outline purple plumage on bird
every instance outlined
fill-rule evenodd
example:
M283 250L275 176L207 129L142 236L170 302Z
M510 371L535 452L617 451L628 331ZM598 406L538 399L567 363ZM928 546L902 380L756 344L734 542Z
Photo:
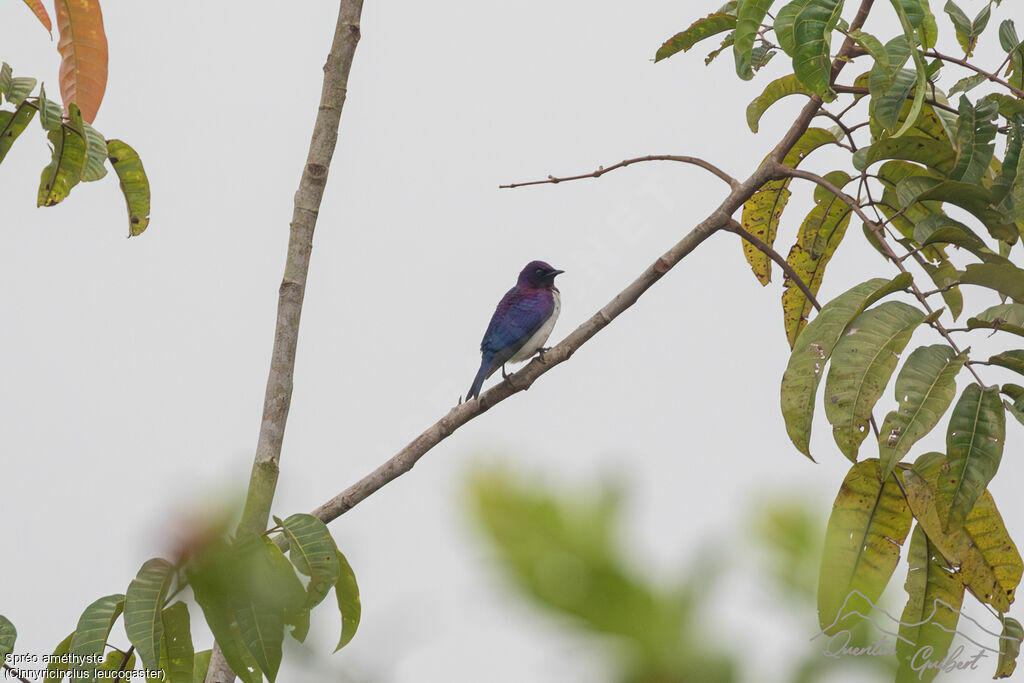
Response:
M521 362L527 360L540 350L548 339L560 311L560 294L554 283L554 278L563 272L542 261L531 261L520 273L516 285L507 292L498 304L488 326L481 343L481 365L467 396L467 400L478 397L484 380L500 368L504 371L504 364L510 362Z

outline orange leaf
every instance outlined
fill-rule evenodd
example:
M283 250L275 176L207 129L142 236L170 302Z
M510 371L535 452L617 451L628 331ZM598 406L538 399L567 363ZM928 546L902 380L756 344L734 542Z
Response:
M62 58L59 74L60 88L65 108L74 102L81 110L83 119L91 124L94 120L106 88L108 61L107 42L103 26L102 16L98 0L54 0L59 33L58 50Z
M47 30L52 32L52 26L50 18L41 0L24 0L24 1Z

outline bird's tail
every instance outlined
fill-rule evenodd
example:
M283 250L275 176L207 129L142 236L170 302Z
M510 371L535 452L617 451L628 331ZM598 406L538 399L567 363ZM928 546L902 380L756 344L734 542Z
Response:
M485 380L490 375L491 358L484 357L482 361L480 368L467 395L467 401L479 396L480 391Z

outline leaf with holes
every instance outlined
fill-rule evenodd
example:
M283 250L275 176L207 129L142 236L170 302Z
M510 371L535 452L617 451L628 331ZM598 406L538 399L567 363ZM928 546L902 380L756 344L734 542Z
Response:
M884 296L908 287L912 281L909 275L903 274L892 280L877 278L861 283L824 305L819 313L796 339L781 385L781 408L789 437L800 452L811 458L809 444L816 392L834 348L848 324L866 308Z
M685 52L698 42L707 38L735 28L737 24L737 19L735 15L722 12L716 12L696 21L689 27L666 41L656 52L655 62L665 59L681 51Z
M945 657L954 636L965 592L965 588L919 524L914 530L908 553L908 572L905 584L908 600L900 618L899 637L896 643L898 666L897 681L930 680L940 671L939 664Z
M22 103L14 112L0 111L0 163L4 159L15 141L30 123L35 113L35 109L27 103Z
M36 206L52 206L64 200L69 194L72 188L79 183L87 164L87 146L81 114L75 105L71 105L70 120L60 127L48 133L48 137L53 145L52 160L42 172Z
M945 513L943 520L946 530L960 526L997 471L1002 455L1005 439L1005 413L997 386L983 390L978 384L971 384L963 392L954 409L949 423L946 442L948 467L938 479L937 503L941 512Z
M133 148L120 140L114 139L107 141L108 156L118 178L128 208L129 218L129 236L139 236L149 226L150 200L150 184L141 160Z
M54 0L59 36L57 48L61 56L59 76L61 95L65 105L75 104L81 109L83 119L91 124L94 120L106 89L108 62L107 43L99 0Z
M898 374L895 384L895 393L899 408L886 416L878 436L882 478L887 478L913 445L935 427L952 402L956 392L956 376L968 358L966 352L957 355L951 347L942 344L917 348L912 352Z
M741 222L743 228L770 246L773 245L781 216L790 196L789 186L791 178L768 181L744 203ZM796 168L804 158L814 150L826 144L835 143L835 137L827 130L819 128L809 128L801 137L786 156L783 163L792 168ZM755 275L764 286L771 281L771 259L747 241L742 240L744 254Z
M826 380L824 401L826 417L833 426L833 437L843 453L851 460L855 462L860 445L867 435L872 409L884 391L902 352L914 331L925 320L925 314L917 308L901 302L888 302L865 311L851 321L847 330L837 343L832 354L829 372Z
M868 459L852 466L845 478L834 503L826 531L819 581L818 602L819 622L824 634L831 635L852 626L844 620L856 612L870 614L870 604L876 601L888 583L899 559L901 546L909 532L912 520L911 513L895 479L878 480L878 460Z
M788 254L787 261L813 294L817 294L827 265L844 237L852 212L850 206L830 192L825 197L821 197L801 225L796 242ZM812 304L803 291L785 274L782 304L787 341L792 348L799 334L807 324L807 318L812 308ZM841 189L852 179L843 171L830 172L825 178Z
M1024 569L1020 555L1008 532L989 492L984 491L961 527L947 530L943 527L942 512L936 501L938 480L947 470L946 455L939 453L928 453L918 458L911 470L904 471L902 477L908 501L914 516L923 527L928 537L945 558L957 566L959 579L979 599L1001 612L1008 611Z
M1024 639L1024 627L1015 619L1002 615L1003 628L999 639L1000 647L1000 652L994 679L1010 677L1016 668L1016 661L1018 657L1022 639Z

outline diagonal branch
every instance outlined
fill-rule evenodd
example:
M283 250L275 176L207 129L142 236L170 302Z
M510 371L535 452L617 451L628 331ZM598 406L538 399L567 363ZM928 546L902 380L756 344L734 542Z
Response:
M607 167L600 167L595 171L588 173L573 176L557 177L549 175L547 179L543 180L515 183L498 186L504 189L543 184L552 184L588 178L598 178L608 172L637 163L652 161L671 161L692 164L704 168L727 183L733 188L739 185L739 181L723 171L713 164L697 157L673 155L648 155L642 157L638 157L625 160Z
M314 510L312 514L326 523L332 521L393 480L410 470L423 455L466 423L512 395L526 390L541 376L555 366L567 360L581 346L637 301L642 294L714 232L729 228L732 214L767 181L775 175L777 165L806 131L822 104L821 97L813 95L768 157L747 180L735 185L730 181L731 191L716 210L650 266L632 283L561 342L544 353L543 360L538 358L500 384L483 393L477 400L459 404L378 468ZM835 79L855 47L854 42L847 37L832 65L831 80ZM855 30L863 26L874 0L862 0L849 30Z
M1009 89L1017 98L1024 98L1024 91L1016 87L992 73L986 71L972 64L966 60L940 53L934 49L924 53L924 56L931 57L947 62L956 64L973 71L977 74L983 76L988 80Z
M820 310L821 306L807 284L784 258L772 247L744 229L741 224L732 219L724 229L737 234L771 259L784 271L786 275L802 292L812 304L816 310Z
M239 528L240 532L262 533L266 527L279 473L279 462L292 393L299 326L312 247L313 235L330 165L336 146L341 113L346 99L348 78L360 32L361 0L341 0L331 49L325 64L321 98L306 161L295 197L284 277L280 287L277 318L272 356L258 441L246 502ZM229 683L235 676L218 645L214 650L205 683Z

